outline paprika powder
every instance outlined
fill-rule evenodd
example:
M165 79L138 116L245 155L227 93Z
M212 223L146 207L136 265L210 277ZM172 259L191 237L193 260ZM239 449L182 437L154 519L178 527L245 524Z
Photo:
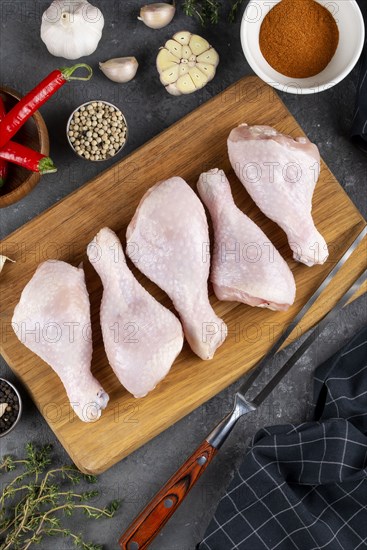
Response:
M260 29L260 50L267 61L275 70L284 75L293 78L308 78L320 73L329 63L335 53L339 40L339 31L335 20L331 13L323 6L314 0L282 0L265 16Z

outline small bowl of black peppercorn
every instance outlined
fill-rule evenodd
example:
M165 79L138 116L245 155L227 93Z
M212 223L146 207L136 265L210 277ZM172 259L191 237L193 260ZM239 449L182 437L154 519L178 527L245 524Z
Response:
M22 403L20 395L17 389L11 383L0 377L0 437L2 437L9 433L16 425L21 417L22 409Z

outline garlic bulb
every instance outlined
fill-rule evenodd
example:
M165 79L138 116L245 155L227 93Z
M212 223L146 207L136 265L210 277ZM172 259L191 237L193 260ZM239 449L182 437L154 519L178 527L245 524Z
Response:
M175 6L171 4L165 3L154 3L142 7L140 11L140 16L137 18L142 21L149 27L155 29L159 29L164 27L169 24L172 20L174 16L175 12Z
M98 63L100 68L107 78L115 82L121 83L125 83L133 79L137 71L138 67L138 63L135 57L123 57L119 58L114 58L107 61L103 63L102 62Z
M97 7L93 6L86 0L54 0L47 10L43 14L41 28L41 38L52 55L69 59L75 59L92 54L96 49L102 34L102 30L104 25L104 19L102 13Z
M156 63L162 84L166 86L166 90L173 95L189 94L205 86L215 76L216 68L219 62L219 57L217 53L204 38L192 34L188 31L182 31L175 34L160 50L157 57Z

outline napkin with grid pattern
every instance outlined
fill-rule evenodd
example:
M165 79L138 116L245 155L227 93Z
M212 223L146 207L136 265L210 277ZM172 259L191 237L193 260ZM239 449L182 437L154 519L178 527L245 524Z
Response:
M220 502L203 540L198 546L199 550L363 550L367 549L367 326L333 357L316 369L314 379L315 421L297 425L275 426L261 430L256 434L241 466Z

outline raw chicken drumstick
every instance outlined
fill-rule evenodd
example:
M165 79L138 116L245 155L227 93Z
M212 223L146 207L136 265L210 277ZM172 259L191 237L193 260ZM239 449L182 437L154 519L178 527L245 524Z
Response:
M237 301L245 303L251 306L266 307L273 310L286 310L294 302L296 289L293 275L287 264L267 237L259 227L235 205L228 180L223 170L213 169L206 173L201 174L197 185L199 194L211 215L213 223L215 240L211 271L211 279L215 293L219 300Z
M89 259L101 278L104 288L100 311L100 318L105 349L109 362L121 384L136 397L143 397L150 391L165 377L183 346L183 333L181 325L175 315L153 298L140 284L128 268L121 244L116 234L108 228L103 228L89 245L87 251Z
M217 317L209 302L208 295L208 281L210 265L208 224L202 203L188 184L181 177L173 177L154 186L144 195L127 230L127 253L138 268L168 294L180 316L188 343L196 354L203 359L211 359L217 349L223 342L227 334L227 328L223 321Z
M320 157L317 147L304 137L294 139L278 132L270 126L250 126L243 124L231 131L228 140L228 149L230 161L235 172L249 194L263 213L278 224L286 233L295 259L309 266L324 263L328 256L327 244L315 227L311 213L313 192L320 173Z
M24 288L19 302L15 309L12 321L14 331L21 342L52 367L63 383L72 407L81 420L87 422L94 421L99 418L109 399L108 395L91 373L92 345L90 334L90 304L83 269L74 267L62 261L46 261L39 266L32 278Z

